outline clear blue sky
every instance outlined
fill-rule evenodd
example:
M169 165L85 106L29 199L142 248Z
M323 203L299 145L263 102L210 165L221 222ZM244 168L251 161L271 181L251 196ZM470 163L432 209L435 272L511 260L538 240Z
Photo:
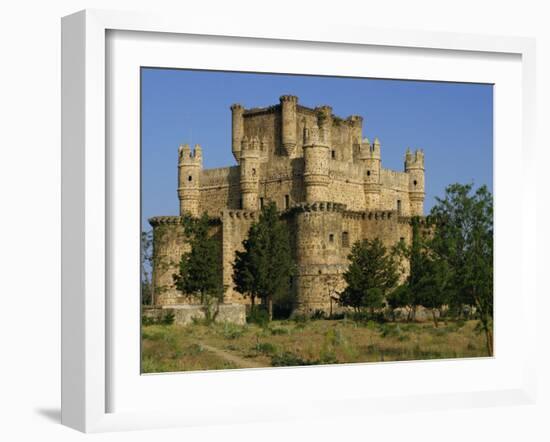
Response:
M298 95L300 104L311 107L326 104L332 106L334 114L344 118L352 114L364 116L363 135L371 140L378 136L381 142L383 167L402 171L405 148L423 148L425 152L426 182L425 214L435 202L435 196L443 195L445 187L451 183L474 183L476 187L485 183L492 192L493 176L493 85L287 75L156 69L142 68L142 222L145 229L151 228L146 220L153 215L178 215L177 182L177 149L180 144L202 144L205 168L221 167L235 164L231 151L231 104L240 103L247 108L277 104L281 94Z

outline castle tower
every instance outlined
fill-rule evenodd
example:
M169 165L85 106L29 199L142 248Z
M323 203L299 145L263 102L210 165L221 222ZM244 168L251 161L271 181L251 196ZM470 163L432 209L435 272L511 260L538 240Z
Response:
M409 175L409 190L410 210L411 216L423 216L423 207L425 195L425 180L424 157L424 153L422 149L418 149L412 154L409 148L406 150L404 171Z
M235 159L238 164L240 160L241 142L244 135L244 120L243 116L244 112L244 108L239 104L233 104L230 108L232 112L232 152Z
M332 130L333 122L332 107L325 105L316 108L317 113L318 117L319 137L324 139L327 145L330 145L332 140Z
M342 246L343 212L346 206L342 204L324 202L306 203L294 207L294 221L296 240L296 254L297 270L295 282L296 296L294 310L294 314L310 314L318 310L324 310L327 314L329 310L331 292L327 283L331 279L340 278L347 265L342 262L340 251Z
M199 192L200 184L200 175L202 168L202 150L199 144L195 145L194 151L191 150L188 144L179 147L178 176L178 195L180 203L180 216L187 214L195 217L199 216L199 210L200 196Z
M314 127L306 130L305 143L303 147L304 155L304 183L307 202L325 201L327 200L329 177L329 149L326 131L320 131L318 127Z
M379 139L375 137L375 141L372 145L368 139L363 140L360 147L359 158L360 162L364 165L364 189L366 205L366 208L371 210L379 208L381 189L380 173L381 161L381 147Z
M298 97L290 95L284 95L280 97L281 117L281 141L283 149L288 156L292 156L295 150L297 141L297 107Z
M260 140L256 137L249 139L245 136L242 140L240 158L240 183L242 202L242 209L247 210L258 210L258 196L259 186L260 164Z
M354 149L360 149L363 137L362 136L363 118L358 115L352 115L347 118L348 124L350 128L350 141L348 149L344 156L344 160L352 160L354 157Z

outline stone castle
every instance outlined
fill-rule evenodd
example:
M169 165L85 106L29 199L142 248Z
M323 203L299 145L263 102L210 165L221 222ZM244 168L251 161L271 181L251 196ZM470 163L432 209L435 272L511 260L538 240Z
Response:
M343 278L352 244L358 240L379 237L388 247L399 241L411 242L410 216L422 216L425 193L424 155L422 150L406 151L403 171L395 171L381 167L381 141L363 138L363 117L355 115L342 119L333 114L330 105L311 108L299 105L297 96L283 95L277 105L261 108L244 109L240 104L232 104L232 150L237 166L204 170L202 166L202 150L198 144L192 150L188 145L180 146L178 162L178 194L180 205L180 216L160 216L149 219L153 229L156 260L153 271L153 282L155 289L155 305L183 304L191 302L175 289L172 276L177 270L180 257L189 247L182 226L185 214L197 216L205 212L212 218L211 231L219 241L221 251L225 304L245 304L250 302L234 289L232 279L235 252L240 249L251 225L258 219L261 208L270 201L275 202L282 218L288 223L297 271L293 283L295 298L294 312L301 313L332 309L333 296L343 288Z

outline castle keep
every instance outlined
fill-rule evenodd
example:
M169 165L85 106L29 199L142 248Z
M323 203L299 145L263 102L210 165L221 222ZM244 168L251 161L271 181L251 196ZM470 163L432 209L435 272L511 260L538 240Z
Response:
M226 288L223 302L244 304L250 302L233 288L232 267L236 250L240 250L250 227L258 218L262 206L273 201L288 224L297 271L293 285L296 302L293 310L302 313L331 309L331 297L343 288L342 276L348 265L347 259L354 241L378 237L389 247L400 241L411 242L410 216L422 216L425 191L423 150L406 151L403 172L386 169L381 166L382 143L376 137L372 142L363 136L363 118L354 114L344 119L335 116L329 106L310 108L299 105L297 96L283 95L278 104L270 107L247 109L238 104L231 106L232 120L231 147L237 166L203 170L203 152L198 144L192 150L188 145L180 146L178 154L178 196L180 204L180 216L160 216L149 219L154 231L154 245L157 258L153 271L156 304L165 305L191 302L175 289L172 276L177 270L181 254L189 249L182 226L184 214L198 216L206 211L212 219L212 234L218 238L222 253L223 283Z

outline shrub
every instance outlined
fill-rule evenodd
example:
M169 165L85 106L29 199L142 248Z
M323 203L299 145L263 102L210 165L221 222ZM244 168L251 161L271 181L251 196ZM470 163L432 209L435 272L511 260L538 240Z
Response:
M250 311L247 317L247 322L259 325L261 327L266 327L269 322L269 314L265 309L256 307Z

